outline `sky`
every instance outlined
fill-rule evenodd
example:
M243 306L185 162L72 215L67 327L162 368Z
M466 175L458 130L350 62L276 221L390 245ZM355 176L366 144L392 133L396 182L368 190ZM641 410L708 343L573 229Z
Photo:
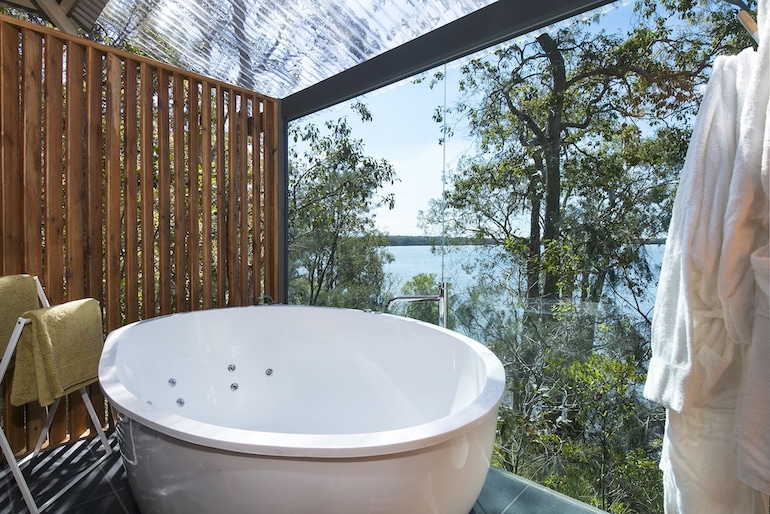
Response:
M463 135L462 127L455 127L455 136L449 140L445 148L439 143L443 128L432 119L435 109L444 105L444 88L441 83L431 89L429 85L433 72L426 72L426 80L419 83L409 79L356 99L365 103L371 112L373 121L362 124L350 107L352 101L343 103L302 119L320 125L326 120L346 116L353 129L352 134L354 138L363 140L366 154L377 159L384 159L393 165L398 181L382 190L383 194L393 193L395 197L395 209L382 208L375 212L375 223L380 230L391 235L425 235L418 225L418 212L428 210L430 199L440 199L442 194L442 177L444 169L448 175L453 171L462 155L473 148L473 142ZM614 9L602 22L609 29L629 25L631 17L630 1L614 3ZM458 97L457 84L461 74L460 63L446 65L446 105L451 108Z
M423 231L417 226L418 211L428 209L430 199L439 199L442 194L442 174L445 157L448 171L455 166L459 157L468 147L468 140L452 139L446 147L446 155L440 142L442 127L432 119L435 109L444 104L444 89L442 84L430 88L428 79L419 84L409 79L356 99L366 104L372 115L373 121L361 122L350 108L351 102L344 103L302 120L320 124L326 120L347 117L352 127L352 134L354 138L363 140L365 154L378 159L385 159L393 166L397 179L396 183L382 189L381 194L393 193L395 197L395 209L382 208L375 211L375 223L380 230L391 235L423 235ZM456 86L459 69L447 68L449 82ZM447 91L448 105L456 96L456 92Z

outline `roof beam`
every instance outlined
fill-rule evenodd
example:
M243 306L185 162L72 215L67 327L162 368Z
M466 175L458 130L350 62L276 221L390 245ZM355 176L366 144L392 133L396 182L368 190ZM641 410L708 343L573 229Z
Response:
M0 6L7 6L13 8L20 7L24 9L31 10L33 11L37 9L36 5L30 0L4 0L6 1L0 2Z
M76 24L68 17L68 13L64 10L56 0L33 0L33 1L52 23L61 31L71 35L78 35Z
M282 105L284 119L289 120L298 118L383 87L451 61L606 4L613 0L500 0L446 25L298 92L283 98Z

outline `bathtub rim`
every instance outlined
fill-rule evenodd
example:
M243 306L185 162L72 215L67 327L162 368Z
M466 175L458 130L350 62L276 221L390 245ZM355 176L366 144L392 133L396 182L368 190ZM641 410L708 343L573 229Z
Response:
M99 364L99 384L105 396L116 410L138 422L171 437L195 444L227 451L264 456L310 458L350 458L379 456L412 451L440 444L472 430L492 416L496 416L505 390L505 376L502 364L493 352L473 339L453 331L417 320L384 313L372 313L372 315L393 317L405 323L422 325L457 339L472 348L482 361L487 375L483 388L474 400L454 413L422 424L402 428L373 432L328 434L268 432L235 428L195 420L147 403L133 394L120 382L115 364L119 343L124 333L137 325L177 316L189 316L203 310L165 315L135 322L114 330L108 334ZM284 305L211 308L204 312L238 309L330 309L360 313L365 311L329 307Z

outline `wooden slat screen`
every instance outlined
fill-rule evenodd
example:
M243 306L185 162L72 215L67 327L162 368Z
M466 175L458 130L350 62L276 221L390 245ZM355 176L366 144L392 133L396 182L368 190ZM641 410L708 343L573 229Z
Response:
M26 272L40 277L53 304L89 296L103 305L105 333L132 321L175 312L259 303L264 294L278 299L277 225L277 100L91 42L0 16L0 276ZM9 380L2 384L3 425L15 450L22 452L34 442L45 415L38 405L9 408ZM87 431L86 414L79 399L72 399L51 432L53 445ZM93 388L99 402L98 386Z

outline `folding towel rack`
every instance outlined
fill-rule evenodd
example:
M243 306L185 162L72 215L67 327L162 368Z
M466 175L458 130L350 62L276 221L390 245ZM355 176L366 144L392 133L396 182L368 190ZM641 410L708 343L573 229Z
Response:
M62 397L56 398L49 408L45 424L33 452L17 461L15 456L2 428L0 426L0 445L14 477L21 491L24 501L32 514L36 514L48 508L87 475L103 462L112 452L101 424L85 387L80 387L79 392L106 453L81 472L71 481L56 493L42 505L38 507L22 472L22 466L38 455L46 439L55 414ZM31 319L20 316L16 321L0 364L0 381L4 377L13 357L24 327L32 323ZM21 281L29 280L29 287L35 287L40 304L45 308L51 306L37 277L33 277L26 275L18 275L13 277L0 277L0 280L14 278ZM24 309L22 313L33 309Z

